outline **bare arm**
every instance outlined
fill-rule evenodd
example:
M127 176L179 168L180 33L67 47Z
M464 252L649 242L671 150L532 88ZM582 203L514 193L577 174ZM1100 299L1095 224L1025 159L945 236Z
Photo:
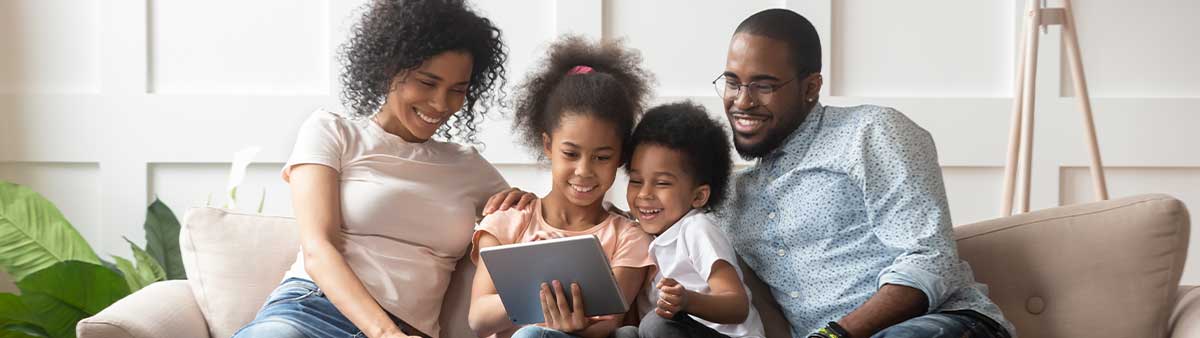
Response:
M295 214L300 227L300 238L305 270L339 311L355 325L370 337L385 337L404 336L388 315L369 293L358 277L350 268L340 251L342 244L339 229L342 224L338 178L338 173L330 167L316 164L301 164L292 168L290 178Z
M886 328L904 321L924 314L928 306L928 297L921 291L911 287L892 284L885 284L865 303L837 322L854 337L868 337Z
M481 258L478 263L471 292L471 300L468 318L468 324L477 336L485 337L507 329L516 328L507 317L506 310L503 305L485 264ZM501 244L497 238L487 232L480 235L478 247L471 250L477 250Z
M737 272L731 264L723 260L717 260L713 265L708 281L710 292L706 294L686 289L686 295L683 302L683 311L711 322L722 324L739 324L745 321L749 313L750 302Z

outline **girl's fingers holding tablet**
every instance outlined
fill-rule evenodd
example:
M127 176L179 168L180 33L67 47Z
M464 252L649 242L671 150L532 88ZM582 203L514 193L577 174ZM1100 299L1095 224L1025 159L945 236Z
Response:
M539 294L542 307L542 310L547 327L554 327L558 321L555 319L557 306L553 300L553 295L550 291L548 283L541 283L541 290Z
M571 283L572 291L572 295L573 311L576 315L581 316L585 316L585 310L583 296L581 288L578 283Z

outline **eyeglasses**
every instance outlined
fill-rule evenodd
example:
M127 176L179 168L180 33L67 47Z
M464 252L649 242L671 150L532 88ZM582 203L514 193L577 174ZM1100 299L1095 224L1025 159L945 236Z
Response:
M755 81L745 84L743 84L725 75L721 75L712 82L719 97L728 100L735 100L741 93L743 87L750 89L749 94L760 103L765 103L770 100L771 95L777 90L795 80L795 78L778 84L763 83Z

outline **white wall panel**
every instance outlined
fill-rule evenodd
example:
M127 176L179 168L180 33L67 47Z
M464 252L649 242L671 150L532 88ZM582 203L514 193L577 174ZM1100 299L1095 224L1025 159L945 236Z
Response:
M997 218L999 214L1002 189L1003 167L983 167L947 166L943 169L943 178L950 205L952 220L954 225L963 225L990 219Z
M151 1L149 13L149 43L151 92L162 93L298 94L324 94L328 89L330 58L333 54L329 47L330 30L328 1L252 1L216 0L212 1Z
M181 219L189 208L206 206L219 207L228 207L229 198L226 192L230 168L229 163L153 163L148 167L150 200L156 196L170 207ZM260 199L265 192L263 215L292 216L292 209L290 188L280 175L283 163L254 163L249 166L244 180L238 189L236 209L247 212L257 212Z
M843 0L833 2L833 89L833 95L846 96L944 97L993 97L1010 95L1014 49L1013 6L1009 1L990 1L980 2L945 0L895 1Z
M99 231L103 215L100 206L101 187L99 183L99 166L95 163L16 162L0 162L0 180L19 184L30 188L55 204L69 222L94 246L105 236L121 236L118 234L107 234ZM101 254L105 253L97 250Z
M1110 197L1115 198L1147 193L1166 193L1184 202L1190 209L1192 228L1189 249L1189 258L1180 284L1200 284L1200 258L1200 244L1200 231L1195 231L1196 226L1200 224L1200 166L1190 166L1188 167L1105 167ZM1088 167L1062 167L1061 172L1061 184L1060 197L1062 205L1067 205L1094 201L1090 172Z
M1200 30L1200 22L1194 19L1200 15L1200 1L1146 0L1142 1L1073 1L1084 67L1089 83L1089 89L1093 97L1181 97L1200 98L1200 63L1196 62L1197 54L1197 34ZM1068 69L1064 66L1064 92L1071 93Z
M0 59L0 93L96 93L99 89L99 21L98 0L7 0L0 2Z
M629 46L641 50L645 67L657 76L656 94L662 96L713 96L712 81L724 70L726 53L730 39L736 26L746 17L765 8L778 7L780 1L730 1L706 2L699 6L697 2L682 0L656 1L624 0L604 1L604 37L609 38L625 38Z

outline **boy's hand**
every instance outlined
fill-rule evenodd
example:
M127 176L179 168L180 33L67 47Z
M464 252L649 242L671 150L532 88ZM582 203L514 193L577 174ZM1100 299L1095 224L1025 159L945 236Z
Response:
M669 319L674 317L677 314L684 311L687 305L687 297L688 291L674 279L668 278L664 278L655 286L659 291L659 299L656 303L656 308L655 312L661 317Z

